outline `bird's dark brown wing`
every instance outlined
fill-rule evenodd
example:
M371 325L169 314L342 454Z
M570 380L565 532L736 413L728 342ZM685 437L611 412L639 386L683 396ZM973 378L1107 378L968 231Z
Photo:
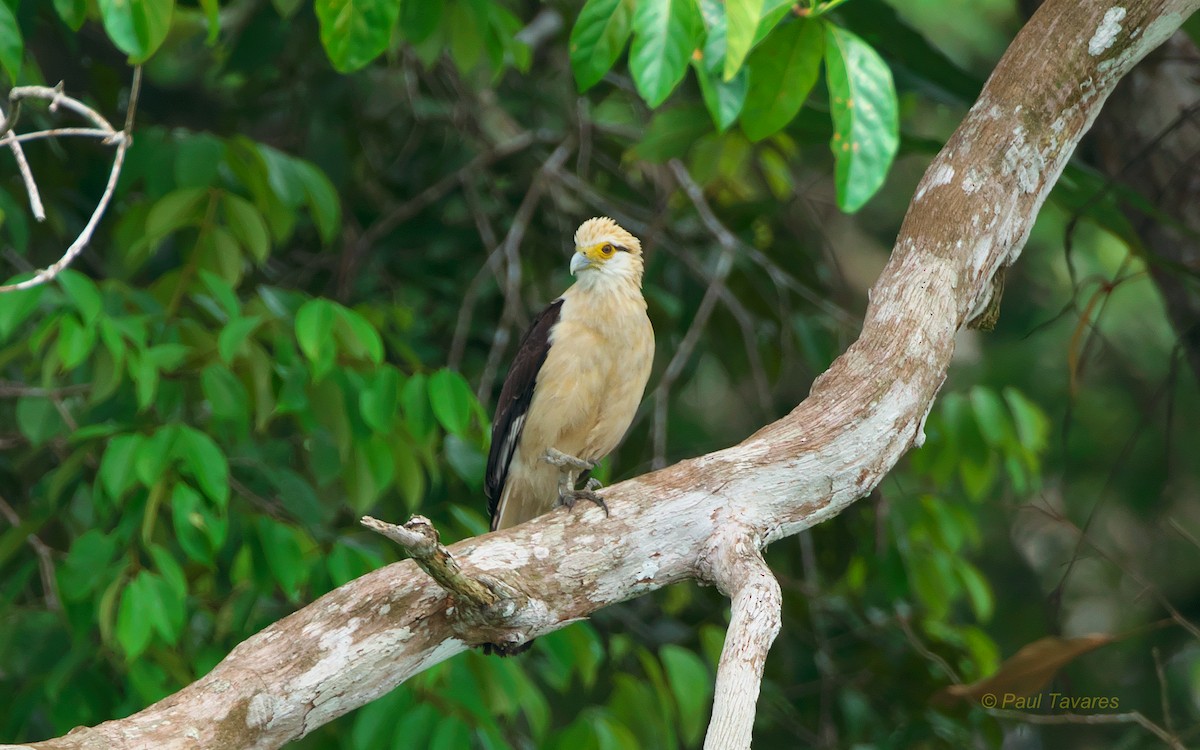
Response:
M497 512L511 461L520 439L525 419L533 397L538 375L549 351L551 330L558 321L563 303L561 298L554 301L536 316L522 338L512 365L503 384L492 427L492 439L485 476L485 490L493 531L498 517Z

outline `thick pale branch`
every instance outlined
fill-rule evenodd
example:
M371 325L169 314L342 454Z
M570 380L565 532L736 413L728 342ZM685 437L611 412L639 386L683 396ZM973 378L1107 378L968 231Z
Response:
M757 546L797 533L837 514L875 487L909 447L923 441L923 422L946 375L958 329L985 306L995 271L1016 259L1045 197L1116 82L1198 7L1200 0L1125 0L1119 9L1106 3L1050 0L1020 33L992 75L976 105L921 181L890 260L872 292L860 339L814 384L810 396L793 411L734 447L684 462L609 488L604 495L613 516L589 505L555 511L518 527L462 542L448 549L464 569L490 576L529 598L506 624L530 637L549 632L604 607L683 580L714 576L712 539L733 518ZM354 580L243 642L204 678L135 715L34 745L42 748L195 747L275 748L388 691L411 676L469 647L495 638L496 630L455 621L452 604L441 588L408 560ZM766 603L773 596L762 583L743 587L751 599Z
M731 519L718 530L708 554L701 561L701 572L731 599L731 618L718 666L713 709L705 742L705 750L733 750L750 747L757 701L767 654L781 627L782 594L778 583L767 566L760 552L760 544L750 531Z

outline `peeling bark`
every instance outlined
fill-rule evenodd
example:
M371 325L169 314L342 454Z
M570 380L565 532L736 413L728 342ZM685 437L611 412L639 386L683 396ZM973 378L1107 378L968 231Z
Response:
M876 486L910 446L923 443L923 424L949 367L956 331L985 307L996 270L1015 261L1050 188L1117 81L1200 5L1200 0L1128 0L1120 4L1050 0L1017 36L966 119L930 167L910 208L888 265L874 286L861 337L814 384L810 396L788 415L739 444L611 487L606 493L611 519L598 508L559 509L522 526L461 542L448 549L465 575L495 579L526 597L505 621L507 629L462 616L453 599L411 561L394 564L346 584L240 644L205 677L135 715L32 745L39 748L275 748L381 695L413 675L478 643L519 640L556 630L605 606L684 580L711 577L735 597L735 652L722 660L718 686L741 685L752 670L760 675L764 633L739 625L753 610L778 620L778 597L756 557L758 548L831 518ZM745 747L750 740L744 726L723 747Z

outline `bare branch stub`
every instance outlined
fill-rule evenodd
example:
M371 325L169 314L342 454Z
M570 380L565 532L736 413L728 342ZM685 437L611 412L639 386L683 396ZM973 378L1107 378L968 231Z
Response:
M401 546L416 563L445 590L467 604L480 608L492 607L501 601L501 596L478 579L468 576L446 548L441 544L438 532L428 518L417 515L401 526L381 521L370 516L362 517L362 525L387 537Z
M730 519L719 525L701 559L699 573L731 598L731 619L718 665L713 708L704 746L707 750L727 750L750 747L758 697L767 654L781 628L782 616L782 591L761 554L761 542L750 528Z

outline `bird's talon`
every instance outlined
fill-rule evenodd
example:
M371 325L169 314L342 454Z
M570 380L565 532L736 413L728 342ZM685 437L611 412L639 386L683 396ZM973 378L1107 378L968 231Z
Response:
M564 505L570 509L573 509L575 504L578 500L587 500L597 505L604 510L606 517L610 517L610 512L604 499L590 488L592 480L589 480L589 489L573 490L559 493L559 504Z
M588 479L585 488L588 491L592 491L600 489L603 487L602 483L596 478L593 477Z

